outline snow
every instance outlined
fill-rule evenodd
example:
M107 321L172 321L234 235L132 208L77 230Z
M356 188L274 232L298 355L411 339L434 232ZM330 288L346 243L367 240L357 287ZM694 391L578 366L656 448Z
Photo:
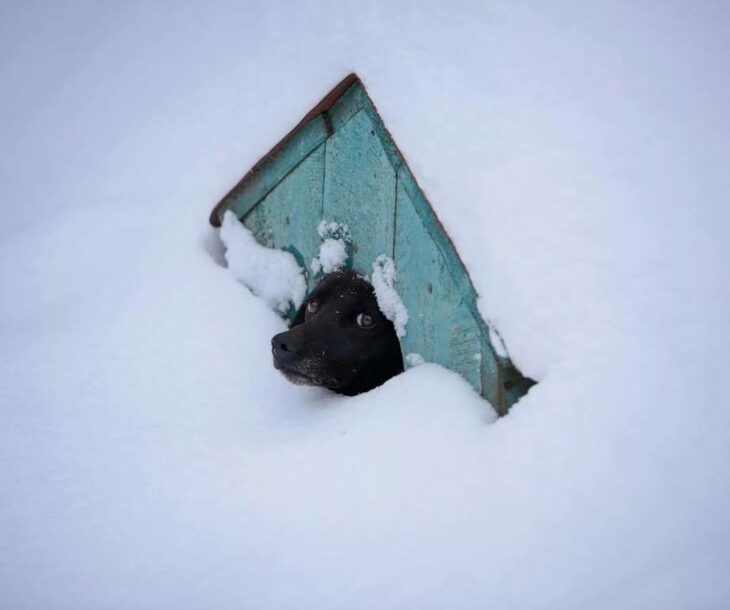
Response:
M405 336L408 319L408 311L399 296L395 287L395 283L397 275L394 262L388 255L380 254L373 263L372 282L379 308L386 318L392 322L399 338Z
M346 246L343 240L328 238L322 242L318 257L314 258L311 264L311 268L313 272L317 273L321 271L326 274L341 269L345 264L347 257L347 253Z
M347 259L347 253L346 246L343 240L327 238L323 241L320 247L319 255L311 262L311 269L316 273L320 271L326 274L343 268Z
M282 314L286 314L292 305L298 309L306 294L306 284L302 270L291 253L263 246L258 243L251 232L241 223L233 212L226 210L221 224L220 237L226 249L225 258L232 275L245 285L256 295L265 300L270 307Z
M0 174L0 606L11 608L709 608L730 606L730 411L727 407L730 281L728 134L728 7L722 3L579 3L530 6L511 3L294 5L281 3L160 4L79 2L72 4L3 3L0 17ZM479 308L503 339L517 366L540 382L506 417L499 420L463 379L430 363L415 367L370 393L351 399L289 384L270 364L270 337L286 327L280 316L231 277L217 233L205 225L211 206L349 70L357 70L465 263L480 295Z
M347 245L351 240L349 228L346 224L322 220L318 227L318 232L322 242L318 256L311 261L310 268L315 274L321 272L326 274L340 269L344 267L348 258Z
M318 226L318 233L321 239L325 240L328 239L334 239L343 241L347 243L351 242L351 235L349 230L349 226L345 223L341 223L333 221L322 220Z
M425 359L419 354L415 352L411 352L406 354L404 358L406 365L410 368L414 367L419 366L425 363Z

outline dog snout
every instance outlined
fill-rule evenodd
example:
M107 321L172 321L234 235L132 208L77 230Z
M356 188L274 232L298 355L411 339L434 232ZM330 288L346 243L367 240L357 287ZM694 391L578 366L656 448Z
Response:
M274 336L271 341L273 355L279 360L286 361L293 359L297 351L296 345L288 331Z

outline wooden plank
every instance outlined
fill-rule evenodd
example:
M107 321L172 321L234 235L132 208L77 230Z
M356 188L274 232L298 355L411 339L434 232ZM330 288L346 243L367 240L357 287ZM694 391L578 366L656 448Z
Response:
M354 82L331 108L328 113L332 128L336 132L352 119L359 111L365 111L373 124L375 134L380 140L382 146L391 164L397 170L404 163L403 159L378 112L360 81Z
M327 139L331 132L328 121L324 115L319 115L308 122L298 131L291 135L285 146L266 157L221 201L215 212L220 220L227 209L231 209L239 218L243 217L293 170L318 147Z
M459 293L461 305L468 310L481 335L481 369L479 385L472 383L475 388L480 389L481 395L491 403L500 415L506 414L509 408L523 396L534 383L531 379L524 377L514 366L508 357L499 356L491 343L489 329L481 316L476 303L477 294L467 272L452 243L407 167L403 165L398 173L399 190L398 205L404 197L400 189L404 191L430 240L439 253L455 290ZM398 248L399 233L396 228L396 251ZM455 366L446 364L449 369L456 370ZM472 380L468 375L464 375L468 379Z
M420 354L426 361L438 363L462 375L477 391L481 393L481 363L483 356L483 349L481 328L466 305L454 278L451 266L436 246L429 231L418 214L402 180L398 179L395 242L395 260L397 272L397 290L409 312L409 320L405 336L401 341L403 354L414 352Z
M467 272L450 239L408 168L405 165L399 173L399 179L403 184L404 189L413 205L416 212L427 230L430 237L451 269L458 288L467 305L471 308L475 317L482 321L476 305L476 294ZM483 331L488 330L485 324Z
M325 157L325 144L322 144L291 172L256 206L244 218L244 223L254 234L259 242L268 247L278 248L291 252L305 271L309 290L313 287L313 280L309 265L312 259L318 254L321 241L317 232L322 210Z
M498 413L504 416L510 408L521 398L525 395L530 388L535 385L535 381L523 375L514 365L508 357L497 357L498 369L498 375L492 379L496 378L495 391L499 393L498 402L499 406Z
M371 103L364 89L358 80L350 86L328 111L329 118L333 132L337 132L359 112L365 108Z
M370 276L375 258L381 254L393 255L393 223L395 204L395 187L396 173L385 152L370 116L361 110L337 129L326 143L323 219L339 222L349 225L353 246L352 259L353 269Z
M496 352L491 343L488 329L482 333L481 382L481 395L492 404L499 415L504 415L507 411L500 381L500 372L501 366ZM478 321L482 322L481 316Z

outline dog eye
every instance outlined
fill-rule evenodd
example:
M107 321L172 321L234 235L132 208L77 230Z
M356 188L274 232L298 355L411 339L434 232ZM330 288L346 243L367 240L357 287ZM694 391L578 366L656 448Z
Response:
M318 302L314 300L311 300L307 305L307 311L308 313L313 314L317 312L318 308Z
M369 328L374 325L374 321L371 316L365 313L360 313L356 318L357 325L363 328Z

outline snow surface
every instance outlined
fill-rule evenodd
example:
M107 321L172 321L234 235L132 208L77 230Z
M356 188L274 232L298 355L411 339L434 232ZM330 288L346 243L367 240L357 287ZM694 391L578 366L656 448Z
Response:
M373 263L372 282L379 308L386 318L392 322L399 338L406 335L406 327L409 317L407 309L400 298L395 287L397 275L394 262L388 255L380 254Z
M0 7L0 288L0 608L713 608L730 606L730 411L727 398L730 283L729 155L728 6L724 3L467 3L451 4L107 3L3 3ZM357 70L469 269L484 312L523 371L541 382L500 421L461 378L431 364L415 367L367 395L349 399L289 384L271 365L269 340L285 323L224 270L224 248L206 222L211 206L349 70Z
M257 296L263 299L272 309L286 315L292 305L298 309L306 295L306 282L302 271L292 253L263 246L258 243L252 233L241 223L233 212L226 210L220 228L220 238L225 247L225 257L229 269L236 279L243 283Z

